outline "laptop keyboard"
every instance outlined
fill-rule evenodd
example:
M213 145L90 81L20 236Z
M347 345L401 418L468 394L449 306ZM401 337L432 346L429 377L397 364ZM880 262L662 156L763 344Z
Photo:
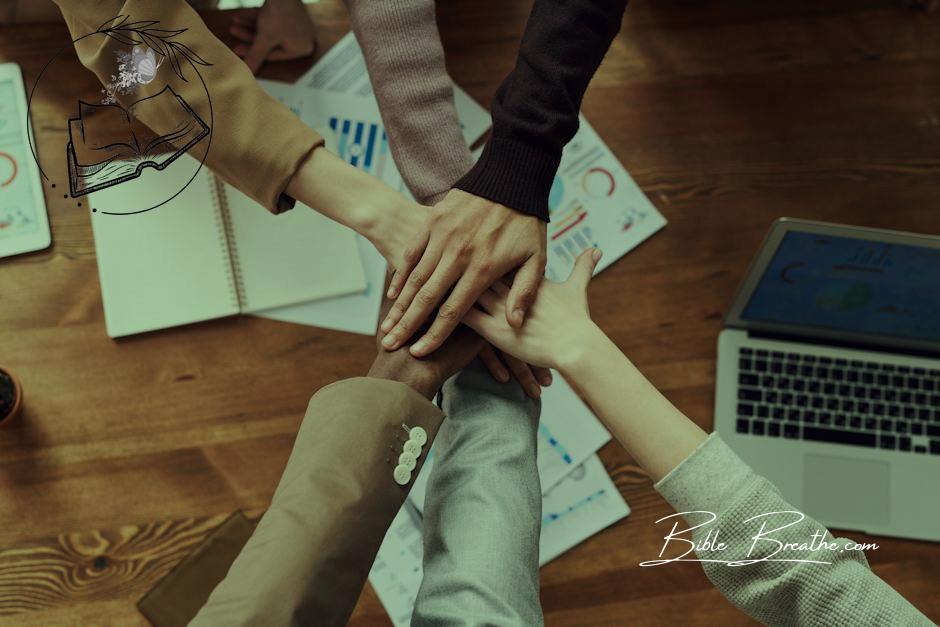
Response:
M829 358L810 354L761 350L744 347L739 352L738 400L736 428L737 433L764 437L814 441L925 454L940 455L940 371L871 362Z

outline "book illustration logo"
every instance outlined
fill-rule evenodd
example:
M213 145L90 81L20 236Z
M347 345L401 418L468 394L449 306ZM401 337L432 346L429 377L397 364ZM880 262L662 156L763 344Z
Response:
M146 166L161 171L209 134L209 127L168 84L161 92L133 103L127 109L115 104L95 105L79 101L79 117L69 119L69 140L66 150L71 194L77 197L139 177ZM172 111L171 122L157 132L139 121L138 114L149 109L159 113L153 118L168 119L167 112Z
M77 99L77 115L68 118L68 139L65 147L69 197L76 198L122 184L130 187L121 196L120 209L110 206L100 209L100 213L111 215L135 215L160 207L179 195L196 177L203 165L211 143L214 118L209 90L199 68L212 65L181 40L187 29L163 28L158 20L131 20L129 15L119 15L60 49L43 67L29 95L28 109L48 69L64 51L88 37L108 38L116 59L116 71L104 85L100 105L87 97ZM182 177L175 174L169 178L174 185L160 184L155 178L188 151L196 158L192 167L180 160L180 168L189 168ZM205 95L188 103L180 93L192 96L191 80L195 77ZM31 138L30 149L44 179L55 187L40 161ZM95 206L101 199L93 195L91 199L92 211L99 212ZM140 206L126 206L135 200ZM27 124L32 123L27 112ZM187 179L181 187L178 182Z

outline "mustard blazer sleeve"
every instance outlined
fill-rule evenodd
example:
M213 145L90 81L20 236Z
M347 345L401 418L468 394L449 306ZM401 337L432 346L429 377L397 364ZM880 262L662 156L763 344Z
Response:
M156 55L161 64L153 81L140 87L128 100L135 101L157 94L169 84L212 129L208 152L204 140L191 149L193 156L206 156L205 163L223 179L274 213L290 208L294 201L282 195L289 181L310 153L323 143L321 137L278 102L263 91L245 64L224 44L211 33L197 13L183 0L55 0L62 12L75 43L75 49L82 64L95 73L104 85L117 73L117 52L130 52L132 45L95 31L117 16L128 16L124 24L157 21L145 27L169 32L183 30L170 38L185 46L210 65L192 65L183 58L181 68L185 81L177 76L169 59ZM149 109L138 113L138 117L155 131L173 127L169 110ZM130 32L129 37L143 38Z
M285 470L268 511L223 580L190 625L199 626L234 625L280 626L285 625L345 625L356 603L384 535L405 498L412 482L400 487L393 478L393 471L408 435L401 424L423 427L429 437L411 477L415 477L444 417L438 408L406 385L381 379L355 378L324 387L312 398Z

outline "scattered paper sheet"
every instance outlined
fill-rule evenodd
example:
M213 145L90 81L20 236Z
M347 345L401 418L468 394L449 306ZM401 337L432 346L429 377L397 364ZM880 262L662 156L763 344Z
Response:
M569 473L592 455L611 439L610 434L562 377L559 373L553 371L554 383L547 388L543 388L542 407L537 443L537 461L542 493L547 493ZM419 512L423 512L427 483L434 464L434 449L433 444L409 494L409 499Z
M542 523L539 544L539 562L541 566L626 516L631 511L607 474L601 461L593 454L584 464L576 468L547 494L543 494L542 507ZM397 514L380 548L369 576L369 580L387 611L395 627L403 627L409 625L423 575L422 565L423 551L421 522L413 515L407 502Z
M666 225L666 220L656 209L582 114L578 132L565 148L549 197L550 221L548 232L548 258L546 277L560 282L567 278L577 256L585 249L594 246L600 248L604 254L594 274L600 272Z
M566 551L630 514L630 509L607 473L599 457L595 454L568 475L547 493L543 494L539 558L540 565L544 565Z
M369 575L369 581L386 610L395 627L409 627L415 602L423 578L422 559L423 555L422 530L419 522L409 513L406 503L395 516L378 552Z

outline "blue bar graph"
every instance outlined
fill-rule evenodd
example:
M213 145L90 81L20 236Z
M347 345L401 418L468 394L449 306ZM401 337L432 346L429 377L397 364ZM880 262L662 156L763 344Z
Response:
M329 127L336 133L338 140L338 155L352 165L378 177L382 176L386 163L389 158L389 150L388 139L384 129L378 123L345 119L334 116L329 119Z

